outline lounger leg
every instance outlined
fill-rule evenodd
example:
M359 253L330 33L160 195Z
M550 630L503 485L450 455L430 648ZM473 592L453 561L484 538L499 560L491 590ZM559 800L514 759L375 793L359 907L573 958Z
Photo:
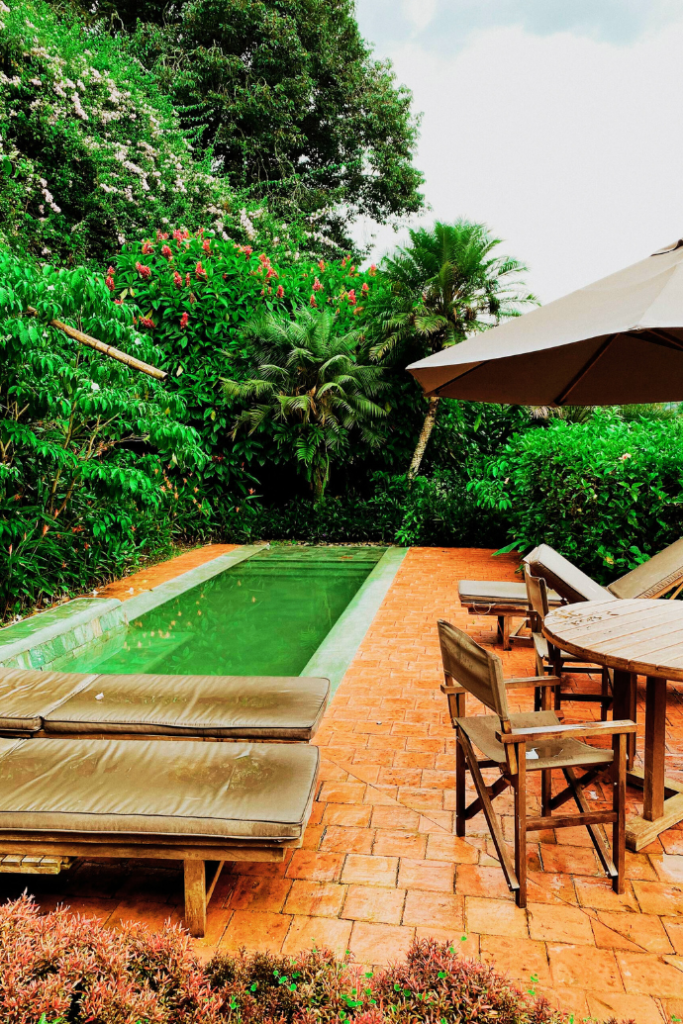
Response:
M613 810L618 815L613 827L613 834L612 851L617 874L613 879L613 888L616 893L623 894L625 887L624 877L625 869L625 823L626 787L627 737L623 734L613 736L613 749L614 755L612 768L613 772Z
M541 771L542 780L541 778L542 816L548 816L551 814L552 784L552 773L551 769L545 769Z
M507 650L511 650L510 631L510 617L506 615L503 618L503 649L507 651Z
M206 885L205 864L203 860L194 860L184 860L185 919L185 924L191 935L195 937L204 937L206 924Z

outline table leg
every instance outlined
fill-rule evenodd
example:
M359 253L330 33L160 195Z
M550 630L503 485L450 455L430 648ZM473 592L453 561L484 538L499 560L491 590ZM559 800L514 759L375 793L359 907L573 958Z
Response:
M613 719L618 720L629 720L636 721L636 675L623 671L615 670L613 674ZM629 734L627 745L627 771L632 770L636 749L636 734Z
M653 821L663 816L664 810L665 745L667 680L659 678L647 677L644 767L644 790L643 817L648 821Z

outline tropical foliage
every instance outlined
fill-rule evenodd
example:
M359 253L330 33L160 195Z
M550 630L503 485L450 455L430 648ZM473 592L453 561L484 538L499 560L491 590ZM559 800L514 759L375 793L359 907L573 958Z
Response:
M197 433L183 422L185 408L180 396L169 393L159 382L74 341L50 323L57 318L76 322L87 332L150 363L157 355L148 339L136 330L129 311L113 303L104 282L81 269L69 271L41 267L0 250L0 615L6 615L41 600L81 590L135 562L151 538L157 550L170 543L173 519L174 490L166 472L172 467L190 474L204 462ZM26 314L32 306L37 316Z
M296 311L293 319L266 314L247 323L242 331L242 338L253 354L257 366L244 381L224 380L225 394L248 403L235 422L232 437L245 425L252 434L273 422L276 444L303 468L316 502L321 499L329 479L331 454L338 458L350 455L350 433L357 430L363 443L371 448L378 446L381 436L376 427L388 411L375 401L387 389L380 367L360 364L362 334L357 330L340 333L338 319L328 308L321 311L301 309Z

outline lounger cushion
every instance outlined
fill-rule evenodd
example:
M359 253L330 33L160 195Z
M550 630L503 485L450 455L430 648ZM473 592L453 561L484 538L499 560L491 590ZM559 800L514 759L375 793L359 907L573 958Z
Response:
M0 667L0 730L18 732L24 734L36 732L42 729L44 716L57 705L96 678L94 674L61 673L49 671L17 669Z
M616 595L602 587L547 544L542 544L525 556L524 561L535 576L540 576L564 598L570 603L585 601L597 601L616 600Z
M683 581L683 537L656 554L650 559L608 586L609 591L620 599L651 598L659 597Z
M527 770L538 770L550 766L559 768L576 764L589 765L609 764L613 759L613 750L594 747L575 739L564 737L560 739L540 741L535 745L531 743L527 745ZM464 730L473 744L489 758L497 763L502 764L506 759L504 746L495 736L496 731L500 731L500 720L495 716L487 715L466 718L457 720L458 725ZM510 715L510 721L513 727L524 728L561 724L553 710L543 712L529 712Z
M462 580L458 585L458 593L461 604L468 606L477 606L476 610L486 612L488 607L494 605L498 607L507 605L527 609L529 604L527 595L526 586L523 582L481 581ZM548 590L548 598L550 606L558 606L562 604L562 598L554 591Z
M315 733L327 703L330 685L328 679L300 677L177 676L140 675L99 675L77 693L43 716L45 731L49 733L72 734L96 732L100 734L137 733L148 735L185 735L236 738L309 740Z
M207 743L194 742L72 739L62 744L46 737L20 740L0 754L0 840L3 833L122 834L137 836L204 837L211 839L247 839L287 840L301 837L314 796L319 757L317 748L307 744Z

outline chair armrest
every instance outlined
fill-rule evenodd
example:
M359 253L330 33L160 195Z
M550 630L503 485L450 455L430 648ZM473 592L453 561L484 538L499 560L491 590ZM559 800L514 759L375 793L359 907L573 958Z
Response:
M441 692L447 695L456 695L469 693L464 687L453 685L441 684L440 686Z
M549 739L598 736L607 736L615 734L626 734L635 733L637 728L636 723L629 720L619 720L608 722L588 722L571 725L544 726L518 729L512 728L511 733L496 732L496 739L503 743L516 743Z
M560 685L562 681L561 677L553 675L543 675L545 676L521 677L514 677L504 680L506 689L512 688L555 686Z

